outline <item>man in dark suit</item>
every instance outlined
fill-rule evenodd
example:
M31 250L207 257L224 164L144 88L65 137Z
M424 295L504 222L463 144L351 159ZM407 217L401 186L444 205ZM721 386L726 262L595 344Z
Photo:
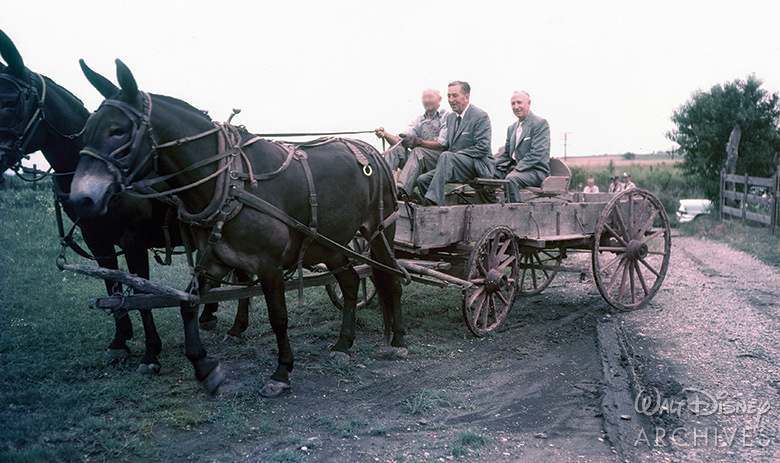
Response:
M509 187L510 201L517 203L520 199L519 192L521 188L541 186L542 181L550 174L549 164L550 154L550 131L548 122L532 113L530 109L531 101L529 94L524 91L516 91L510 100L513 112L519 119L508 127L507 138L504 151L496 161L496 177L509 179Z
M464 183L477 177L493 178L495 160L491 153L491 125L489 117L485 111L470 104L470 87L467 82L455 81L448 85L448 102L453 111L446 116L447 131L446 150L440 155L435 169L420 176L417 182L423 205L445 205L445 186L447 182L455 182Z

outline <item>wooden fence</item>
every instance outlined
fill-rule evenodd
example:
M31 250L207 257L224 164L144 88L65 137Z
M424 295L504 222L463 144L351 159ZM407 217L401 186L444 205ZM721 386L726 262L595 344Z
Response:
M778 195L780 191L780 166L771 178L754 177L746 175L726 174L725 169L721 170L720 181L720 200L719 209L721 221L728 218L738 219L743 223L749 221L757 223L767 228L773 234L777 232L778 226Z

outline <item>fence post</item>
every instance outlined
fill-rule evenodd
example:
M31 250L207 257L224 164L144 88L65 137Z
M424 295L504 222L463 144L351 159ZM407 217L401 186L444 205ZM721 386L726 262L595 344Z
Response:
M746 172L745 174L743 186L742 208L742 217L741 222L743 225L746 220L747 205L747 201L749 176Z
M725 168L721 170L720 177L720 183L719 188L720 192L719 201L719 222L723 224L724 216L725 194Z
M778 164L774 177L775 181L773 196L772 219L772 227L771 232L773 235L777 233L778 225L778 206L780 203L778 200L778 195L780 195L780 164Z
M33 167L33 179L35 179L37 174L37 164L34 164ZM33 181L32 186L33 191L37 191L37 181Z

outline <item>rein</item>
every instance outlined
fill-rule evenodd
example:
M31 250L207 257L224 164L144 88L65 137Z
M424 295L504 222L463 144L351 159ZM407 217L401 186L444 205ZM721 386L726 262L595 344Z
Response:
M5 132L16 138L14 147L17 157L14 166L18 176L18 169L21 165L22 158L27 153L27 149L32 137L42 122L46 124L53 132L59 136L69 140L73 140L83 135L86 128L86 124L79 132L67 135L52 125L52 123L46 120L45 107L47 92L47 87L45 79L40 73L32 73L38 77L41 83L41 90L39 98L37 88L33 85L7 73L1 73L0 78L12 83L17 89L24 100L22 104L25 108L32 104L31 98L38 97L35 105L35 109L23 129L18 131L8 128L0 128L0 132Z

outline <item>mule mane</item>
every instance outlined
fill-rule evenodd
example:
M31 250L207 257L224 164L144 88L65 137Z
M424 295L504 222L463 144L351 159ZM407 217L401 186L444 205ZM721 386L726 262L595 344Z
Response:
M180 108L189 112L193 112L207 122L212 124L212 119L202 110L196 108L184 101L176 98L164 95L154 94L149 94L153 97L164 101L167 103Z
M77 102L82 106L86 108L82 100L75 95L70 91L64 87L55 82L54 80L49 77L45 75L41 74L42 77L47 81L47 85L50 85L57 89L61 91L67 96L68 96Z

